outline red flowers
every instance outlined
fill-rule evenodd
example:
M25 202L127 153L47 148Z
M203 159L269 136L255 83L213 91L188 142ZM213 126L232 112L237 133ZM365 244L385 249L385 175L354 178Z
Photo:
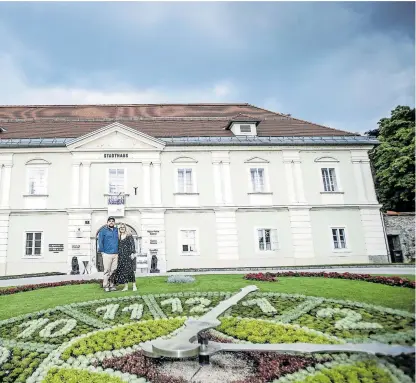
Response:
M415 289L416 285L416 282L408 279L395 276L383 277L385 276L375 276L367 274L354 274L346 272L345 273L329 272L299 272L287 271L289 272L267 273L251 273L244 276L244 279L250 280L265 281L273 282L277 281L277 277L317 277L330 278L354 280L358 280L388 285L393 286L406 287Z
M243 278L250 280L255 280L269 282L277 282L277 278L274 275L276 274L266 273L249 273Z
M46 283L26 285L8 288L0 289L0 295L7 295L14 294L20 292L24 292L44 288L61 286L70 285L84 284L97 283L102 284L102 280L93 279L91 280L75 280L58 282Z

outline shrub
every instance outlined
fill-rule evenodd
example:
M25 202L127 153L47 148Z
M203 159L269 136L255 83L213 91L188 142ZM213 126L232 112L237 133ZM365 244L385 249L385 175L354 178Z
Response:
M179 275L171 275L173 276L169 276L167 280L167 283L191 283L195 282L195 278L191 276Z
M123 383L125 381L115 376L111 376L105 373L98 373L67 368L52 368L48 373L43 381L45 383L70 383L74 382L83 383Z
M100 331L88 337L80 339L74 343L62 353L62 359L67 360L72 356L76 356L92 354L99 351L108 351L128 347L169 334L183 325L184 320L180 318L168 320L152 320L145 322L140 322L109 330Z

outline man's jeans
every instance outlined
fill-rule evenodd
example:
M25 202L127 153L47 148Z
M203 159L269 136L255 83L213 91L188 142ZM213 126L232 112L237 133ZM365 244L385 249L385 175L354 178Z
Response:
M114 284L110 279L112 275L115 271L117 267L118 261L118 254L110 254L102 253L103 263L104 268L103 283L103 287L105 288L114 286Z

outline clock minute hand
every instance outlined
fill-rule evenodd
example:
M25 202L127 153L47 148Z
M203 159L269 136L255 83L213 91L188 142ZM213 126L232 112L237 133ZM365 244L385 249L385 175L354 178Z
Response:
M217 327L220 323L218 317L232 306L236 304L247 295L252 292L258 290L257 286L251 285L242 288L240 292L225 300L220 302L218 305L198 319L188 319L185 323L185 328L180 331L173 337L169 339L158 339L153 341L140 344L144 354L147 356L156 358L161 356L177 358L184 358L199 355L200 348L200 344L194 342L197 338L198 333L208 329Z

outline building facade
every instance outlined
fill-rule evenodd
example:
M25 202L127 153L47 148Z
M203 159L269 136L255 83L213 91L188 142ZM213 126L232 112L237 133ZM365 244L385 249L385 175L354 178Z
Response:
M314 124L245 104L195 104L188 105L42 106L0 107L0 276L40 272L69 272L73 256L77 257L81 272L93 272L101 268L96 244L98 232L111 214L127 224L135 237L140 271L148 272L152 255L157 255L158 269L162 272L174 269L284 266L299 265L387 262L387 246L367 153L377 142L368 138Z

